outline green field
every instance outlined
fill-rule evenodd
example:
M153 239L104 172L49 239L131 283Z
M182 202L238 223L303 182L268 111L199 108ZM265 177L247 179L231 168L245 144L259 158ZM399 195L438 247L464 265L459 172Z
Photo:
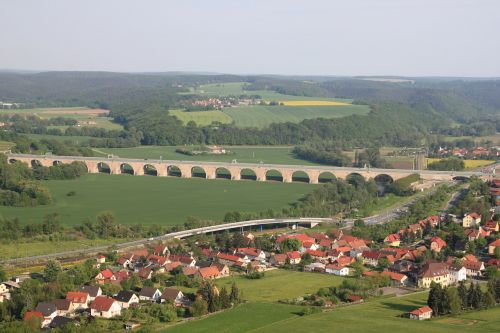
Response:
M338 308L334 310L302 317L295 314L294 308L287 305L263 303L248 303L231 310L202 319L168 328L163 332L213 332L214 328L222 332L316 332L334 332L375 333L386 332L425 333L485 332L497 332L500 324L500 307L488 310L467 313L459 316L439 318L428 321L415 321L401 316L414 309L424 305L428 293L422 293L399 297L384 298L362 304ZM260 320L252 320L256 317Z
M219 110L207 111L195 111L173 110L169 110L169 114L176 117L186 124L190 121L194 121L197 125L202 126L210 125L213 122L217 122L225 124L233 122L233 120L230 116L223 112Z
M142 146L131 148L102 148L93 150L102 155L112 154L124 158L160 159L160 155L163 160L180 160L201 161L230 162L236 159L238 163L261 163L300 165L316 165L318 164L295 158L292 152L293 147L286 146L224 146L234 154L220 155L206 155L190 156L174 152L177 147L171 146Z
M368 108L363 105L331 106L260 106L244 106L224 108L223 112L230 116L234 120L236 125L243 127L264 127L272 123L292 122L297 123L305 119L324 118L336 118L348 116L354 114L363 115L368 113Z
M313 189L314 185L299 183L287 184L275 182L233 181L223 179L211 180L193 178L187 179L167 177L95 174L89 174L77 180L59 180L42 182L50 189L53 197L53 204L30 208L0 207L0 216L10 218L19 217L21 223L41 221L44 215L54 212L61 214L61 222L66 225L81 224L85 218L93 218L100 212L108 210L114 212L118 222L124 224L149 224L172 225L183 223L189 215L207 219L221 220L227 211L262 211L282 208L295 201ZM75 191L77 195L68 197L66 194L71 191Z
M124 128L120 125L112 122L112 118L104 116L109 112L107 110L93 109L82 107L60 107L58 108L43 108L21 109L16 109L2 110L2 114L14 114L35 115L43 119L47 119L57 117L71 118L81 122L93 122L90 124L82 124L82 126L97 127L109 130L120 130ZM63 130L68 126L51 126L51 128L59 128Z
M60 136L56 135L38 134L23 134L32 139L39 140L45 139L50 140L56 140L66 142L64 141L69 141L75 144L87 143L93 137L87 136Z
M94 239L96 240L83 239L59 241L44 241L22 242L18 243L14 242L6 242L0 243L0 259L19 258L60 252L97 246L108 245L127 241L127 239L112 238L114 239Z
M216 280L216 284L220 287L225 286L229 291L233 281L235 281L245 300L251 302L274 302L284 299L292 299L316 292L319 288L339 285L345 279L343 278L327 274L291 271L278 269L265 272L265 278L254 280L239 276Z
M212 115L204 114L207 112L189 112L175 111L171 113L183 121L192 120L201 125L210 124L210 120L226 122L230 122L234 121L237 126L246 127L264 127L272 123L292 122L297 123L305 119L322 118L336 118L343 117L355 114L364 115L369 112L368 106L364 105L313 106L272 106L250 105L225 108L221 111L212 111ZM244 94L251 95L260 95L265 101L325 101L351 103L353 100L343 99L338 99L319 97L311 97L287 95L268 90L247 91L242 88L246 84L242 82L231 82L233 83L213 84L202 85L196 89L192 89L191 93L198 94L202 96L227 96L232 95L236 96ZM228 118L223 118L222 113Z

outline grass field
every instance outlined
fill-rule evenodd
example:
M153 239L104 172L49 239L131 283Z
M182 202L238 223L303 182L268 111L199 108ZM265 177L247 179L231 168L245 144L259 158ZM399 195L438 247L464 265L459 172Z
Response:
M75 144L85 143L89 141L89 140L93 138L89 136L59 136L55 135L37 134L22 134L33 139L40 140L45 139L52 140L56 140L66 142L64 141L69 141Z
M228 311L200 320L169 328L164 332L212 332L211 328L217 327L224 332L236 331L241 332L287 332L334 332L373 333L386 332L425 333L441 333L472 332L476 333L497 332L500 324L500 307L488 310L468 313L454 317L439 318L428 321L415 321L400 316L414 309L424 305L428 293L422 293L399 297L384 298L362 304L338 308L334 310L302 317L296 315L293 307L278 304L258 303L249 303ZM235 329L240 322L242 329ZM251 320L254 316L261 320Z
M114 243L124 242L127 239L108 239L110 240L99 239L91 240L85 239L79 240L57 241L47 241L43 242L39 241L35 242L7 243L0 243L0 259L19 258L29 256L33 256L53 253L78 249L84 249L89 247L105 245L110 245Z
M316 292L319 288L340 285L344 278L326 274L291 271L277 269L265 272L264 278L254 280L239 276L220 279L215 282L219 287L225 286L229 291L233 281L235 281L245 300L251 302L274 302L283 299L290 299L299 297Z
M5 151L10 149L14 144L12 142L4 141L0 141L0 151Z
M125 224L148 224L171 225L183 223L189 215L207 219L221 220L226 212L235 210L242 211L261 211L282 208L295 201L313 189L315 185L301 184L287 184L274 182L236 181L221 179L214 180L196 179L182 179L174 177L134 176L126 175L89 174L77 180L60 180L43 182L51 191L54 201L49 205L30 208L0 207L0 216L10 218L19 217L21 223L30 222L40 222L45 214L56 212L61 215L61 222L66 225L81 224L85 218L94 218L100 212L108 210L114 212L118 222ZM75 191L77 195L68 197L66 194L70 191Z
M363 105L348 105L342 106L259 106L243 106L228 108L224 108L223 112L230 116L234 120L236 125L243 127L264 127L272 123L291 122L298 123L305 119L324 118L336 118L343 117L355 114L363 115L368 113L368 108Z
M93 150L102 155L113 154L123 158L136 158L159 159L161 155L163 160L180 160L203 161L226 162L230 162L236 159L239 163L264 163L279 164L302 165L316 165L318 164L295 158L292 152L293 147L287 146L224 146L234 154L222 155L206 155L190 156L174 152L179 147L171 146L142 146L131 148L102 148Z
M223 112L219 110L207 111L189 111L189 112L182 110L170 110L169 114L176 117L180 120L186 125L189 121L194 121L197 125L202 126L210 125L213 122L219 122L225 124L230 123L234 120L230 116Z
M296 101L282 101L285 107L286 106L342 106L351 105L351 103L333 101L313 100L298 100Z
M83 123L83 126L97 127L110 130L115 129L124 129L121 125L111 122L112 119L106 116L109 112L108 110L100 109L92 109L84 107L62 107L58 108L43 108L2 110L2 114L15 114L36 115L43 119L47 119L57 117L71 118ZM59 128L64 131L65 126L54 126L51 128ZM89 124L85 124L85 122L92 122Z
M451 142L460 140L467 139L471 140L477 143L479 143L482 141L490 141L497 145L500 144L500 134L494 134L496 135L484 136L442 136L445 141Z

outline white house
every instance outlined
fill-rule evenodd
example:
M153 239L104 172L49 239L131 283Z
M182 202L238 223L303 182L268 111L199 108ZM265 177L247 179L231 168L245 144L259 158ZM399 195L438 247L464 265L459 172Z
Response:
M91 310L91 315L97 317L110 318L121 315L121 307L117 301L111 298L104 296L97 296L90 306Z
M333 274L339 276L345 276L349 275L349 269L348 267L344 267L332 264L326 265L325 272L329 274Z
M157 302L159 301L162 294L159 289L152 287L150 287L144 286L139 293L139 300Z
M161 303L169 301L171 302L176 306L182 306L185 302L185 297L182 291L172 288L165 288L161 296Z
M467 271L465 267L461 265L450 265L448 269L449 273L449 283L451 284L455 284L461 281L465 281L467 278Z
M419 308L410 312L410 318L416 320L423 320L430 319L432 316L432 312L433 312L431 308L427 306L423 306L425 307Z

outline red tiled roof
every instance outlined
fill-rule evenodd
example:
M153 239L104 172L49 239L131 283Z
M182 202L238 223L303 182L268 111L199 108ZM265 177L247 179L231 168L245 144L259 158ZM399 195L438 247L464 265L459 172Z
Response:
M79 292L73 291L67 293L66 298L67 299L74 303L87 303L89 295L87 292Z
M322 258L326 257L326 252L318 250L308 250L305 252L309 254L313 257L318 257Z
M98 311L109 311L109 310L115 301L113 298L110 298L106 296L99 296L94 299L94 300L91 305L91 309Z
M345 267L333 264L329 264L324 268L336 270L340 271L340 270Z
M179 266L182 266L182 263L177 261L175 262L173 262L165 264L165 269L166 271L170 271L174 269Z
M285 254L275 254L274 256L274 260L277 262L285 262L287 258L287 255Z
M25 321L31 319L29 318L35 317L39 318L44 319L44 317L42 313L37 311L27 311L24 316L24 319Z
M292 252L287 252L286 254L288 258L293 259L297 259L301 258L301 256L299 252L297 251L290 251Z
M261 251L257 249L253 248L238 248L236 251L236 252L241 253L255 257L257 257L259 256Z
M489 220L491 221L487 221L484 226L485 227L492 229L496 229L498 225L498 222L497 221Z
M498 239L489 244L489 246L493 246L496 247L500 246L500 239Z
M468 214L465 216L469 216L475 219L477 219L481 217L481 215L475 212Z
M398 234L389 234L384 240L384 242L395 242L400 240L400 238Z
M434 311L428 306L424 306L424 307L419 308L410 312L410 313L414 315L419 316L426 313Z
M479 261L475 261L465 260L462 263L462 264L466 269L479 271L483 266L483 263Z
M435 236L431 238L431 244L434 243L436 243L439 249L440 248L445 247L447 244L444 240L439 237Z
M242 260L240 257L233 255L224 253L220 253L216 256L220 259L236 262L238 262Z
M380 274L383 276L387 276L390 277L391 280L401 281L405 279L406 277L406 275L394 272L388 271L384 271Z
M199 273L202 278L207 278L218 277L220 274L218 269L214 266L210 266L208 267L204 267L199 269Z
M338 265L343 266L345 266L351 264L354 260L355 259L349 256L342 256L335 260L335 261Z
M113 276L113 272L109 269L106 269L100 272L100 274L104 277L102 278L109 279Z

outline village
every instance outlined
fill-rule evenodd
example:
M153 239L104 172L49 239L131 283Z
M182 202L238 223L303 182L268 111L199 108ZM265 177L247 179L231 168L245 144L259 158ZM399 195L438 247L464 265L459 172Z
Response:
M182 287L199 287L214 280L244 275L252 279L265 279L266 271L278 269L293 270L332 275L361 282L368 279L377 279L376 290L389 289L393 292L407 293L432 288L438 284L443 288L465 283L478 284L497 274L500 267L500 229L498 221L490 219L485 221L478 212L467 212L460 218L448 215L434 215L407 225L397 232L385 235L382 243L353 236L348 229L333 229L325 231L305 230L282 230L278 233L254 234L250 232L218 235L210 242L199 240L190 240L136 249L122 253L113 252L100 254L85 263L94 275L75 289L66 291L64 298L40 302L24 313L24 320L44 328L56 328L82 318L113 318L122 316L125 310L146 308L152 305L167 306L187 318L194 315L193 304L202 297L199 293L183 293ZM339 298L339 304L334 304L331 300L314 297L312 302L306 303L331 308L343 303L358 303L378 293L364 291L345 294ZM12 293L30 279L26 276L13 278L0 284L0 302L10 302ZM407 314L409 318L420 320L431 318L433 310L429 307L422 307ZM450 230L463 232L466 242L457 241L452 244L444 239L451 234ZM500 180L491 184L490 192L496 196L500 193ZM133 328L138 323L126 322L125 328Z

